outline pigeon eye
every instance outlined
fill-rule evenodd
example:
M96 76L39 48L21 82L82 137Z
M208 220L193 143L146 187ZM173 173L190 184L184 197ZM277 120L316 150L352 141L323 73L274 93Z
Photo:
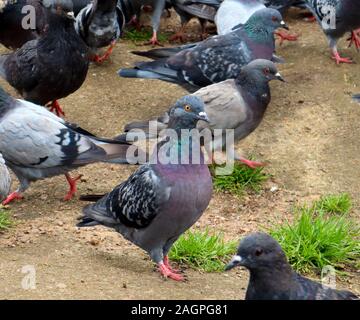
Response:
M256 249L255 254L257 256L258 256L262 255L263 251L262 249Z
M272 17L272 21L277 22L278 20L278 18L274 16Z
M189 105L185 105L184 108L184 110L189 112L191 109L191 107Z
M268 68L266 68L262 71L264 71L264 75L265 73L266 75L270 73L270 69Z

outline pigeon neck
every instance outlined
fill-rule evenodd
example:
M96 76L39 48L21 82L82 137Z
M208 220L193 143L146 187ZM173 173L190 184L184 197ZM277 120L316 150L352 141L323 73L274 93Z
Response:
M268 26L267 28L261 21L258 21L258 19L251 18L245 23L244 28L244 30L248 37L254 41L254 42L258 42L263 44L267 42L270 39L274 41L274 30L270 30Z

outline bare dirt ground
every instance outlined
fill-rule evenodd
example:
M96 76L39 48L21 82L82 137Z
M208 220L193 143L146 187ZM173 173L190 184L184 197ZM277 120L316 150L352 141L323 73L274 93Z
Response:
M237 146L247 154L254 154L257 159L270 162L266 170L273 175L261 194L250 194L239 199L228 194L215 194L209 207L195 227L222 230L228 239L238 239L245 234L291 218L293 204L307 202L329 193L349 192L353 199L352 216L360 222L360 172L359 143L360 131L360 105L351 102L350 93L360 93L360 64L338 66L330 59L326 39L317 25L299 20L299 12L294 10L286 18L293 32L301 34L298 42L286 43L278 49L278 54L286 59L287 63L278 67L288 83L272 83L272 101L261 127ZM84 204L75 199L67 203L61 200L67 191L65 178L61 176L32 184L24 200L10 205L17 226L0 235L0 299L26 298L56 299L243 299L248 277L247 271L239 270L233 272L205 274L189 269L185 270L189 281L182 283L162 279L145 253L115 233L102 227L79 230L74 226ZM164 111L185 92L177 86L158 81L123 79L117 76L116 71L140 59L129 52L135 48L133 43L120 41L110 60L101 66L92 65L85 83L76 93L61 101L68 119L101 136L113 136L120 133L124 125L131 120L148 118ZM95 164L79 170L84 176L79 186L79 194L108 192L132 172L135 167ZM34 265L36 270L36 290L23 290L21 284L24 274L20 272L25 265ZM338 282L338 286L360 294L360 272L350 272L349 277ZM360 57L354 49L348 49L344 39L339 44L340 52L360 63ZM168 19L163 22L163 29L173 29L174 23ZM196 22L188 30L194 33L199 28ZM276 193L269 190L272 186L278 186ZM0 85L10 89L2 80Z

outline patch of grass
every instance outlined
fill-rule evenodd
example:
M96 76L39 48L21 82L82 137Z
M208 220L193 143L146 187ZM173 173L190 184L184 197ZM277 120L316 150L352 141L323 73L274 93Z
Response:
M245 189L249 189L258 192L261 190L262 183L268 179L269 175L263 172L264 168L260 167L253 169L245 165L235 162L233 172L229 175L213 175L213 182L215 190L220 191L227 191L233 194L238 195L242 195ZM215 169L213 165L210 169L213 173Z
M320 198L320 200L314 202L313 209L317 211L320 211L328 213L337 214L345 214L349 212L351 208L351 199L348 193L343 193L339 195L331 195L325 196Z
M132 41L136 43L143 42L143 43L149 41L152 36L152 29L150 28L143 28L139 31L135 29L133 29L127 30L122 37L123 39ZM157 36L160 43L167 42L169 38L169 34L165 33L161 33L159 32Z
M360 228L358 224L347 216L347 214L351 206L350 197L343 194L337 196L333 195L321 198L319 201L315 201L311 206L304 206L295 208L295 218L294 222L276 226L270 230L270 234L280 243L294 269L300 272L320 271L326 265L331 265L339 270L348 267L354 267L358 263L360 256ZM339 216L332 213L341 213Z
M203 231L188 231L177 240L173 246L169 254L169 258L174 261L186 264L194 269L195 269L207 272L219 272L224 270L225 265L236 251L237 245L237 241L224 242L223 233L211 233L207 230Z
M13 223L10 217L9 212L9 211L5 209L0 205L0 231L1 231L5 230L9 228L13 225Z

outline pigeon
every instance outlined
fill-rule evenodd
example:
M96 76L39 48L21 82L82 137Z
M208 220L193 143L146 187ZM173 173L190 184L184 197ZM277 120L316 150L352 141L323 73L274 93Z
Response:
M348 291L336 290L304 277L293 271L287 260L286 256L278 242L268 234L259 232L248 235L241 240L237 253L226 267L226 271L238 266L245 266L250 272L250 279L247 290L245 300L358 300L359 298L354 294Z
M92 2L92 0L73 0L73 8L74 16L76 17L83 8L84 8Z
M170 267L168 253L175 241L200 218L210 201L212 194L212 181L210 173L199 148L200 155L199 162L192 162L193 149L190 148L192 139L183 139L183 129L191 130L195 128L198 121L203 120L208 121L203 102L199 98L192 96L185 96L176 102L170 113L169 127L176 136L170 135L160 142L152 156L152 161L139 167L130 177L101 198L94 204L90 204L83 209L83 216L78 226L83 227L99 224L115 229L127 239L147 252L151 258L158 266L161 274L174 280L180 281L185 279ZM164 163L161 159L170 153L170 163ZM185 163L177 161L187 154L189 162ZM163 149L166 143L168 148Z
M199 130L204 128L215 129L223 129L225 134L225 129L233 129L235 142L243 139L256 129L262 120L271 98L270 94L269 81L276 79L281 81L285 81L277 69L274 63L267 60L257 59L244 66L236 79L231 79L204 87L192 94L192 95L200 98L205 103L205 111L209 117L210 123L200 121L197 126ZM115 138L116 139L132 142L138 138L137 130L141 130L146 133L148 139L156 138L159 131L167 128L169 123L169 110L163 115L155 119L158 132L151 132L149 121L140 122L138 121L130 123L125 126L125 133ZM226 143L226 136L221 136L214 139L211 144L204 146L210 156L214 150L225 149ZM230 152L228 155L230 160L238 160L252 168L264 165L262 163L251 161L236 154L232 148L227 148Z
M10 193L11 185L11 178L8 170L6 164L5 166L5 161L1 153L0 154L0 202L4 200L8 195Z
M356 94L352 96L353 100L357 102L360 102L360 94Z
M265 8L255 12L243 26L226 35L212 37L201 42L195 46L181 51L169 57L149 62L143 62L137 63L135 69L121 69L118 74L123 77L134 78L144 78L157 79L178 84L192 92L202 87L229 79L236 78L242 66L255 59L271 59L275 49L274 31L279 27L288 28L283 20L280 13L273 9Z
M7 0L2 3L6 5L0 9L0 43L10 49L15 49L19 48L27 42L36 39L42 32L46 24L45 12L41 4L41 0L19 0L15 1ZM30 11L26 10L24 14L22 11L27 6L32 6L35 10L36 18L33 26L26 18L29 14ZM26 28L22 26L23 21L26 22Z
M121 30L124 28L125 20L122 15L118 15L117 6L117 0L95 0L80 11L76 17L75 28L77 32L94 53L99 48L110 46L103 56L93 55L92 60L98 63L102 63L104 61L110 56L115 45L121 34Z
M259 0L224 0L220 6L216 14L215 19L215 23L217 27L217 31L219 35L223 35L228 33L232 31L239 26L245 24L247 20L251 17L251 15L257 11L265 8L263 1ZM279 31L275 33L281 38L281 43L285 40L294 41L298 40L296 35L287 34Z
M58 175L64 174L70 186L70 190L64 200L70 200L76 191L76 182L79 178L73 180L67 172L87 164L99 161L116 160L123 163L132 163L131 155L126 154L130 144L119 141L99 138L74 124L69 123L42 107L24 100L16 100L9 95L0 87L0 150L5 160L6 165L13 171L19 180L20 186L16 191L10 194L3 204L9 204L13 199L21 198L21 194L29 187L30 182Z
M181 23L181 27L179 31L174 35L169 38L170 41L174 41L179 40L184 43L185 39L185 34L184 34L186 26L193 17L197 17L201 25L202 31L201 35L202 39L206 39L206 22L209 21L214 22L214 18L216 13L216 10L210 6L197 4L185 5L186 0L169 0L172 5L177 13L180 17Z
M330 48L332 53L332 57L336 62L337 64L344 63L353 63L353 60L349 58L344 58L340 56L337 47L338 40L347 32L351 32L351 37L347 40L350 40L350 46L353 42L358 50L360 46L360 1L348 0L306 0L306 5L316 18L328 39Z
M40 38L26 42L21 48L12 53L0 56L0 76L2 77L21 94L24 99L34 103L42 105L51 104L51 110L55 110L58 115L65 115L57 102L57 99L63 98L76 91L84 82L87 74L89 65L88 50L86 45L76 32L74 26L74 16L71 10L72 4L70 0L54 1L49 0L49 8L47 12L48 29ZM45 0L43 0L43 4L48 4Z

